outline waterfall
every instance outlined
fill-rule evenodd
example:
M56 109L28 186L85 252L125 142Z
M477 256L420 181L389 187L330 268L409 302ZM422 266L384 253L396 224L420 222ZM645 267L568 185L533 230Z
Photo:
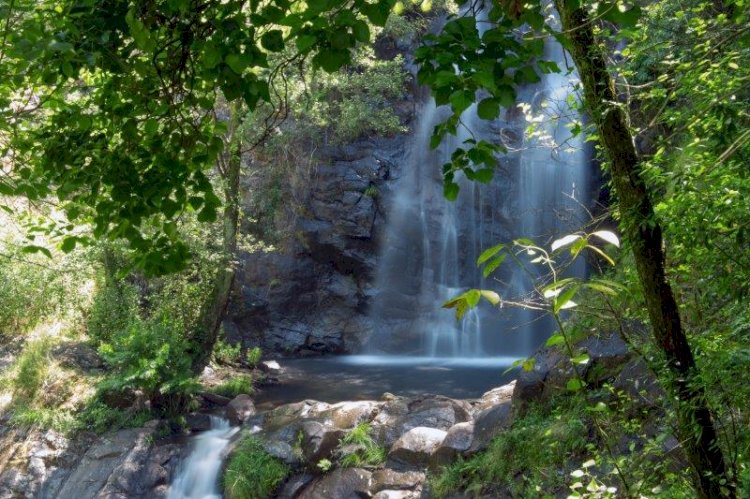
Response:
M210 429L196 436L189 454L180 465L167 494L167 499L220 499L222 495L219 482L219 475L224 457L223 453L229 444L233 435L240 429L229 425L229 420L211 415L210 419L211 423Z
M529 355L555 328L548 319L526 310L496 310L484 303L467 313L461 321L456 320L453 311L440 308L442 303L470 287L495 289L507 298L527 295L532 288L529 276L508 264L488 280L475 265L478 255L489 246L522 237L547 245L553 238L578 230L586 221L586 208L589 204L589 156L580 137L572 137L569 126L579 119L571 104L575 102L573 87L577 77L575 73L543 74L540 82L520 91L518 108L509 110L498 120L489 123L478 119L475 105L464 111L458 136L449 138L436 150L430 151L429 142L433 128L447 114L430 99L421 105L410 151L394 187L383 238L380 264L375 281L377 292L370 311L376 326L367 348L370 353L401 354L433 358L456 358L523 357ZM486 186L463 178L458 180L461 190L455 203L445 200L442 193L442 165L449 161L452 152L470 137L505 144L510 152L499 157L499 167L492 182ZM565 54L557 42L549 41L546 48L546 59L554 61L565 71ZM585 271L581 263L569 272L579 276Z

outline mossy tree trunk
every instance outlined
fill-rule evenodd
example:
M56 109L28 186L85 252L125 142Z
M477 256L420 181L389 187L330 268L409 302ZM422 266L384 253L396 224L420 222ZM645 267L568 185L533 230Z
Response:
M697 378L696 363L680 319L679 310L671 287L665 276L665 254L663 248L662 231L650 200L624 106L618 102L614 82L607 68L603 50L593 32L593 21L581 3L564 0L555 0L566 38L570 41L569 49L579 72L584 92L585 105L597 129L601 146L609 162L611 176L620 212L620 226L631 245L655 340L666 360L671 388L676 396L680 436L689 459L696 472L696 488L701 496L709 498L735 497L736 492L717 439L716 427L702 386Z
M202 306L195 330L191 334L191 342L192 371L198 375L208 363L219 333L222 320L228 306L235 274L235 262L237 246L240 203L240 179L242 156L242 106L236 103L231 109L230 127L226 150L218 166L224 186L225 204L223 215L222 257L213 282L211 291Z

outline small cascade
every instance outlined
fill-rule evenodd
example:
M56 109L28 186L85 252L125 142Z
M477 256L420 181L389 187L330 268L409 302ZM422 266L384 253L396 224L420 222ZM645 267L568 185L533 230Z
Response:
M235 434L239 431L239 427L232 427L226 419L211 415L211 424L210 429L194 437L190 453L181 463L169 489L166 499L220 499L222 495L219 482L219 475L224 457L224 452Z
M433 127L441 121L447 110L436 107L431 98L422 105L409 155L396 182L387 219L380 264L375 284L378 291L371 310L376 326L366 353L408 355L438 359L471 359L527 356L552 332L553 326L537 314L526 310L506 310L501 312L484 304L466 313L461 321L456 321L453 311L440 308L442 303L469 288L488 288L500 291L503 296L524 299L532 289L531 278L519 269L502 269L490 280L484 278L475 264L480 253L489 246L523 237L547 246L552 239L579 229L586 220L586 208L589 204L589 155L585 152L581 138L571 136L570 127L579 118L573 108L576 74L565 74L565 55L558 43L549 41L545 59L555 61L564 73L542 75L541 82L521 90L518 107L491 124L478 119L475 105L463 112L458 136L449 138L435 150L430 150L429 143ZM442 167L467 138L483 139L508 146L509 152L499 158L500 164L492 183L484 185L461 178L458 200L446 201L442 192ZM586 270L581 266L568 270L571 275L582 275Z

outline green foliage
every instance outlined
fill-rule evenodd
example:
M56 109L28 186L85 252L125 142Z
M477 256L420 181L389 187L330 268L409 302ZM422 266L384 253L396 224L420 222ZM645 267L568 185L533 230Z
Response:
M248 375L237 375L212 388L211 391L218 394L231 398L235 397L240 394L252 394L254 390L252 376Z
M14 75L0 84L0 139L9 165L0 184L1 195L23 195L36 202L55 195L69 223L93 226L93 237L128 240L134 262L149 275L184 270L190 253L173 226L185 212L195 212L199 221L214 221L220 201L206 175L222 150L225 127L212 111L220 93L229 101L241 101L252 112L260 102L270 102L275 71L269 71L269 56L288 50L287 65L297 59L310 58L314 67L331 72L352 62L351 50L371 37L368 22L384 26L393 1L387 0L371 3L360 0L292 4L282 1L251 5L235 0L215 3L177 2L146 3L114 1L102 8L98 2L37 2L17 0L4 9L0 54L0 74ZM73 233L64 221L57 225L66 235L61 247L68 251L89 237ZM53 104L37 107L38 101Z
M141 390L149 400L176 400L178 407L165 407L166 412L179 411L183 398L194 393L198 387L191 370L191 361L188 351L189 346L179 327L167 318L140 320L131 323L126 331L114 337L111 343L103 343L99 350L115 373L99 386L104 390Z
M565 490L568 477L557 473L558 469L572 471L575 462L581 462L587 450L588 433L579 402L555 408L550 414L543 408L535 408L524 417L515 421L510 429L502 433L492 442L487 450L467 460L461 459L444 469L437 475L431 478L431 491L437 497L446 497L458 492L463 492L473 496L509 494L513 497L537 497L540 491L554 496L555 491Z
M138 288L124 281L106 279L95 294L92 306L89 314L87 327L89 336L97 342L108 342L113 340L113 336L127 330L138 318Z
M371 427L369 423L360 423L347 433L341 440L340 446L354 445L356 449L354 452L343 455L340 460L341 466L346 467L380 466L385 462L386 456L386 449L378 445L371 436Z
M260 347L253 347L246 352L246 360L249 367L254 368L259 364L262 358L262 351Z
M232 345L220 339L215 344L213 354L213 358L217 363L229 365L236 365L240 362L241 356L241 346L239 343Z
M271 496L274 491L290 472L289 468L279 460L269 455L263 448L262 443L251 435L242 440L230 457L223 476L223 488L225 497L229 499L263 499Z

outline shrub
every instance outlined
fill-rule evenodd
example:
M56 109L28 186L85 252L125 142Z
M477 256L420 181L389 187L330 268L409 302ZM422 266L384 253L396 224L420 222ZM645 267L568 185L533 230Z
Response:
M253 385L253 378L249 375L238 375L218 385L212 389L213 392L227 397L233 398L240 394L252 394L254 390Z
M127 330L138 318L138 293L136 288L130 284L123 281L105 280L95 294L87 324L88 333L90 337L98 342L111 342L115 336Z
M370 434L371 428L369 423L360 423L342 438L341 442L341 446L354 445L358 447L355 452L344 455L341 459L340 464L344 467L379 466L385 462L386 456L386 451L373 440Z
M246 359L249 366L253 368L257 366L261 360L262 356L262 351L259 347L255 347L248 350L246 354Z
M221 364L234 365L238 364L241 358L241 348L240 344L232 345L220 339L215 342L213 354L214 361Z
M141 390L152 403L156 402L162 412L169 414L177 413L185 409L191 395L197 391L198 385L191 370L191 361L188 351L188 342L183 336L180 328L165 317L160 319L138 320L132 323L125 334L118 335L109 343L102 344L100 351L109 365L114 369L115 373L101 384L101 390Z
M286 477L290 470L285 464L268 454L264 449L260 441L253 437L246 437L240 443L229 459L223 478L224 495L229 499L264 499L272 496L273 492Z

